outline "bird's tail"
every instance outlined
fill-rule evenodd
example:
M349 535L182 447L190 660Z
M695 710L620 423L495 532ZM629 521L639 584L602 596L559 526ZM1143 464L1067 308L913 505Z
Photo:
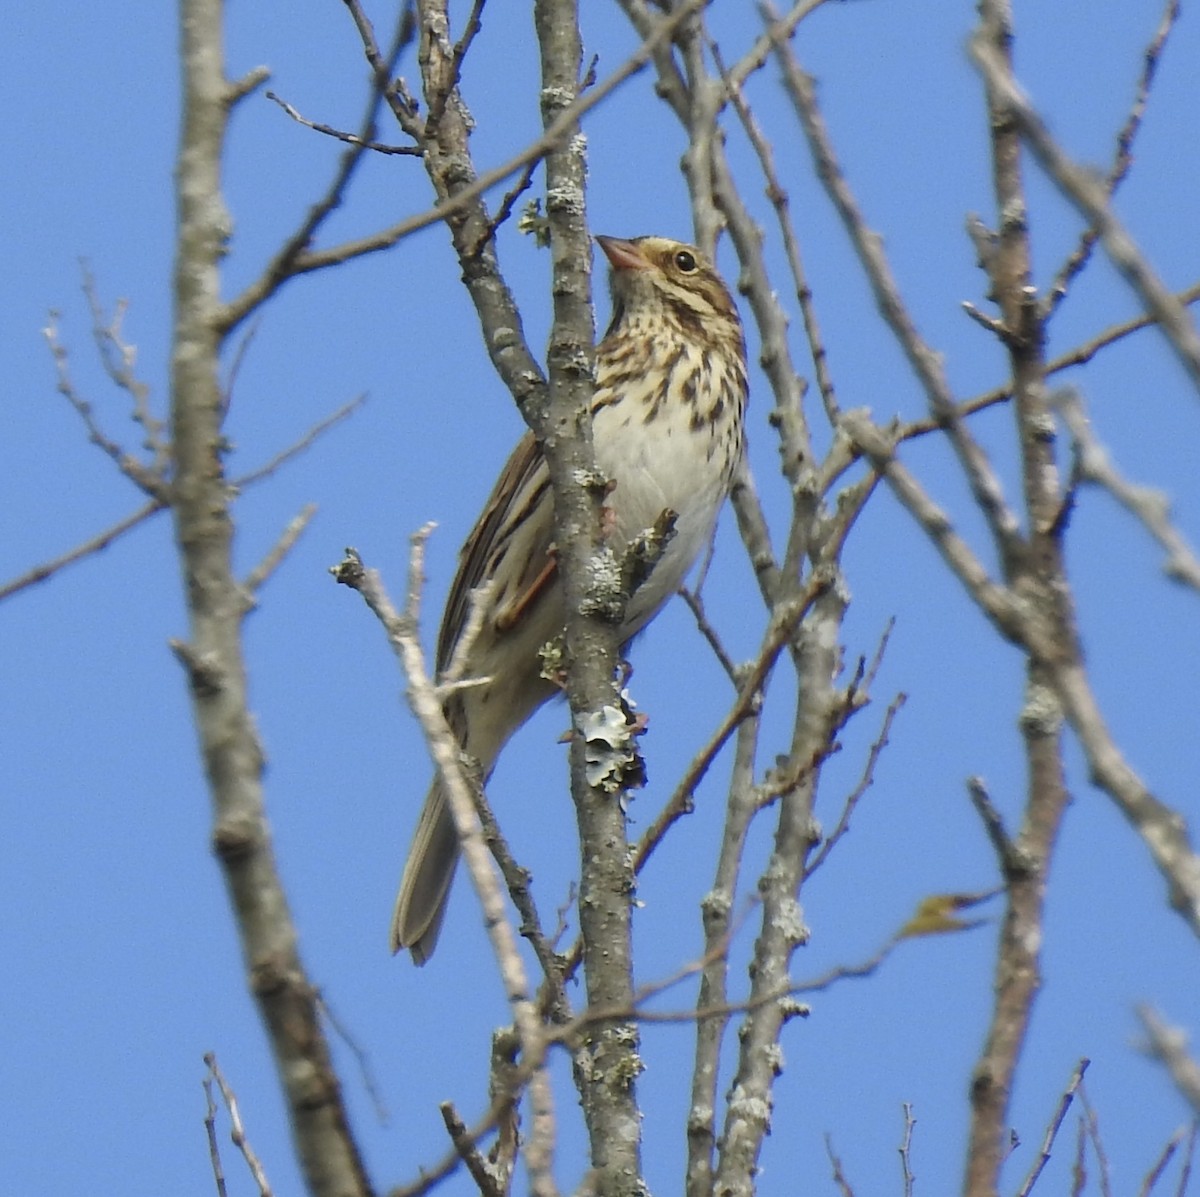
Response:
M458 837L440 778L431 786L420 816L403 873L390 929L390 943L393 954L405 948L410 950L414 963L423 965L435 949L459 855Z

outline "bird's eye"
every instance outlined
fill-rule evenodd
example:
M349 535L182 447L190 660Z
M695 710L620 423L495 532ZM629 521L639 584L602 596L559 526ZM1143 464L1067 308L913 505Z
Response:
M675 254L674 261L676 266L684 273L690 273L696 270L697 266L696 260L693 254L685 250L682 250Z

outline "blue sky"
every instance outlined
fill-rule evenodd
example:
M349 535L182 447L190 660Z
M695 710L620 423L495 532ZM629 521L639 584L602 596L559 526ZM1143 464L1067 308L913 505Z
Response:
M325 572L351 543L401 591L409 533L436 519L429 560L428 639L461 542L521 426L485 358L445 233L434 226L387 254L290 284L262 316L236 382L230 426L237 472L255 468L344 401L366 392L366 406L307 454L239 500L238 561L248 571L305 502L320 512L247 625L252 698L269 756L268 812L306 963L337 1016L367 1055L388 1116L380 1119L349 1051L337 1050L357 1128L380 1187L408 1178L445 1149L437 1101L479 1111L488 1034L506 1015L466 887L459 886L438 956L420 973L385 951L390 901L429 770L386 643L360 603ZM202 1053L216 1051L277 1192L299 1191L274 1075L248 994L219 872L208 850L208 806L180 671L166 644L186 631L169 526L162 516L108 550L0 607L4 836L0 838L2 1080L9 1099L0 1148L11 1192L212 1193L203 1128ZM0 51L10 168L0 198L2 412L0 579L65 550L131 511L141 500L93 446L60 396L40 330L57 308L76 383L110 432L137 443L126 405L98 369L78 280L85 257L107 302L125 298L141 376L165 402L178 88L171 6L71 6L14 9ZM926 894L994 885L995 865L962 781L980 773L1010 820L1021 807L1021 660L993 637L906 516L879 494L847 548L846 657L871 654L889 617L898 619L872 708L855 721L823 782L822 818L831 825L894 692L909 696L851 834L802 895L813 943L794 962L798 979L868 956ZM969 210L992 220L980 90L964 51L974 12L961 2L854 2L821 9L798 37L851 182L886 247L916 319L963 399L1004 380L995 343L959 309L984 289L962 221ZM1146 855L1070 750L1074 797L1051 881L1044 978L1011 1119L1023 1143L1005 1180L1013 1190L1078 1057L1092 1057L1088 1081L1118 1189L1130 1192L1187 1111L1158 1070L1135 1050L1134 1002L1148 1001L1193 1030L1200 1019L1200 956ZM826 1131L860 1193L894 1190L904 1101L914 1104L917 1191L952 1192L961 1172L969 1074L985 1025L995 927L907 945L878 976L815 997L811 1019L790 1026L760 1192L772 1195L827 1181ZM1103 495L1086 492L1072 523L1068 552L1090 667L1108 718L1131 760L1163 798L1196 821L1199 598L1163 580L1157 548ZM749 94L776 141L843 406L917 417L924 401L885 333L769 66ZM1018 72L1075 158L1105 168L1159 8L1156 4L1018 4ZM1197 398L1157 334L1145 331L1070 374L1126 473L1171 493L1179 526L1200 541ZM1119 211L1170 285L1195 282L1200 31L1186 14L1166 55ZM258 95L238 110L225 168L235 225L225 293L247 284L325 185L339 150ZM690 236L679 132L640 76L590 117L590 221L596 232ZM231 6L229 73L268 64L274 90L312 119L350 128L361 114L366 70L341 4ZM635 696L652 721L644 743L652 783L633 805L643 827L731 699L725 680L678 602L636 646ZM557 705L533 720L502 760L490 793L549 910L565 899L575 852ZM644 876L636 927L642 981L667 975L697 952L726 764L713 771L692 817ZM463 78L481 167L504 160L536 131L536 53L524 6L494 4ZM645 1031L647 1174L657 1193L678 1185L691 1040L687 1026ZM365 233L428 205L428 185L417 161L371 161L326 236ZM714 618L735 656L753 653L765 619L730 519L724 519L708 597ZM1052 324L1052 355L1138 310L1107 264L1096 260ZM499 244L534 347L546 340L548 258L509 225ZM1079 222L1033 168L1028 177L1039 284L1074 245ZM905 458L986 552L945 446L914 444ZM780 535L785 517L764 382L753 386L752 461ZM586 13L586 44L611 71L637 43L614 7L596 3ZM571 1189L583 1170L577 1110L561 1063L559 1183ZM752 5L723 0L713 20L728 61L758 32ZM1010 419L1002 408L977 422L1016 494ZM728 141L779 263L779 243L740 131ZM785 741L786 692L765 733L763 765ZM1046 1191L1064 1191L1071 1150L1063 1138ZM252 1191L229 1149L232 1192ZM663 1008L687 1008L686 984L663 999Z

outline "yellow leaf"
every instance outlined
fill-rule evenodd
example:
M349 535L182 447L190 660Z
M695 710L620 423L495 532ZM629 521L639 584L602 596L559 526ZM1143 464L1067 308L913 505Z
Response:
M921 900L912 918L902 926L895 936L897 940L920 936L968 930L983 924L987 919L964 919L958 916L958 912L993 897L1000 891L990 890L985 892L970 894L940 894L932 895Z

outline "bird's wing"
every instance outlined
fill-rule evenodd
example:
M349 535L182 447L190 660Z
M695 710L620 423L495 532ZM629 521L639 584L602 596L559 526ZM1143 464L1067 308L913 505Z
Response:
M469 616L471 593L490 577L500 579L488 604L487 620L498 632L512 626L540 593L553 581L556 569L553 553L553 508L548 471L541 451L531 432L526 432L510 456L476 523L460 550L457 573L450 590L439 635L437 657L439 670L447 667ZM509 556L523 564L520 571L507 578L499 566Z

